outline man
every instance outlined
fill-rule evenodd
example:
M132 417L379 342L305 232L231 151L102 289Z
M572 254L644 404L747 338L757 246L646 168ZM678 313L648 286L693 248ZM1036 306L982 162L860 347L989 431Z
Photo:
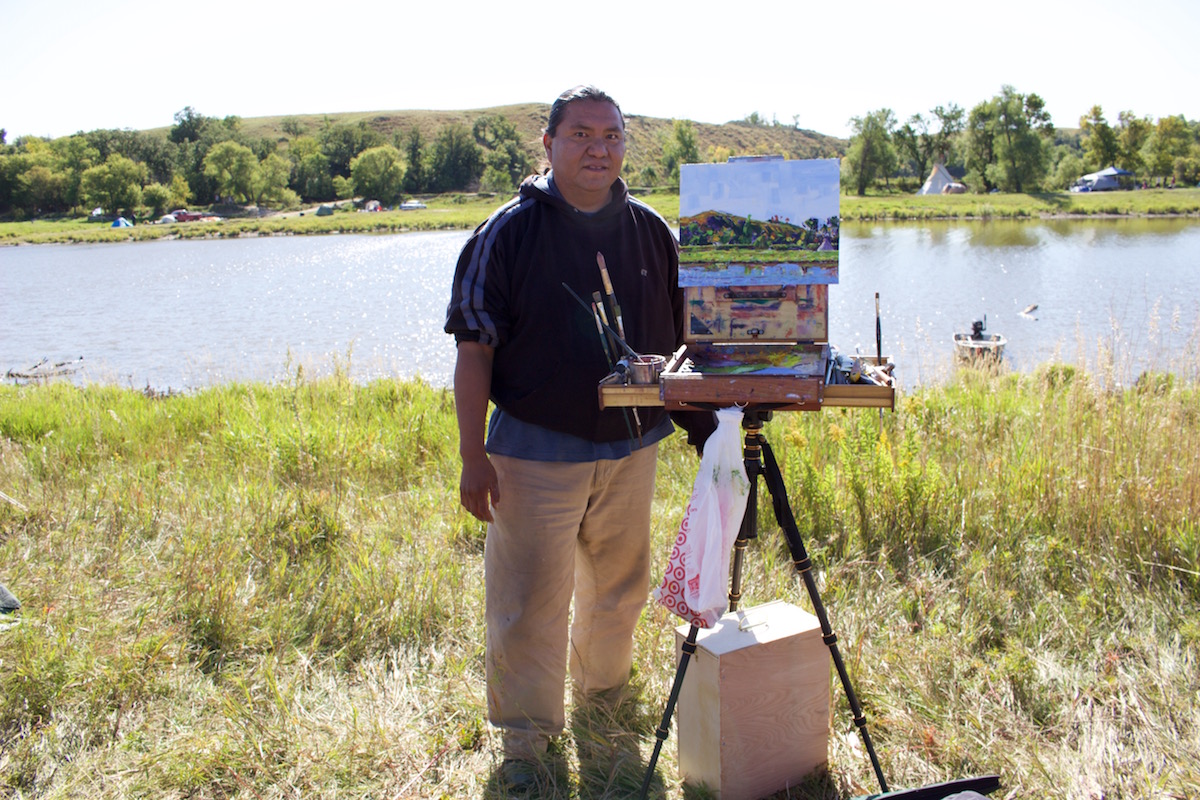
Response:
M564 681L569 667L577 703L611 696L628 682L632 660L632 636L649 589L649 522L658 442L674 430L663 409L599 409L596 385L611 369L593 314L574 299L605 292L596 254L603 254L629 345L639 353L670 354L682 339L683 301L678 285L678 245L664 220L645 204L629 196L620 175L625 149L624 120L616 101L593 87L575 87L556 99L542 140L551 172L524 181L517 198L496 211L476 232L460 254L445 326L458 343L454 384L462 463L459 500L474 516L489 523L485 545L486 657L489 720L501 730L506 769L539 760L550 738L564 730ZM496 407L484 436L489 397ZM567 634L572 594L576 608Z

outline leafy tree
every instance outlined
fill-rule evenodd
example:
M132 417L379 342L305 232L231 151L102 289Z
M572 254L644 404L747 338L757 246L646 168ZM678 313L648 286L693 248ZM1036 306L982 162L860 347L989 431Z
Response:
M1185 119L1181 116L1160 117L1143 150L1146 163L1151 175L1164 178L1173 175L1176 159L1187 157L1193 138Z
M1195 186L1200 185L1200 152L1195 156L1186 157L1176 159L1173 169L1173 177L1180 185L1187 186Z
M675 119L672 124L672 136L664 144L662 150L662 157L663 173L669 182L671 186L679 186L680 166L686 163L696 163L700 161L693 122L689 120L683 120Z
M367 149L354 158L351 164L352 180L356 194L365 199L374 199L386 204L391 204L400 196L403 186L404 171L401 152L388 144Z
M1035 189L1045 175L1047 167L1047 139L1054 134L1053 125L1040 97L1036 94L1022 95L1006 84L1000 94L972 109L966 128L967 138L969 179L986 190L997 188L1007 191L1020 192Z
M964 127L964 110L953 102L945 106L936 106L931 113L937 118L939 126L937 131L933 136L933 157L936 162L947 163L949 159L954 140Z
M170 194L170 199L166 206L171 209L190 206L191 197L189 184L183 176L177 173L172 179L169 186Z
M1047 181L1048 188L1063 190L1067 189L1077 181L1087 170L1086 164L1079 155L1073 152L1067 152L1057 162Z
M31 215L39 212L65 210L70 204L67 198L68 182L58 158L49 141L40 137L21 137L6 160L3 193L5 207L11 206Z
M501 194L510 194L514 189L514 184L508 172L495 166L489 166L485 168L480 181L480 191Z
M64 194L67 205L71 207L79 205L82 201L80 186L83 171L100 162L99 152L88 143L85 137L78 135L57 138L49 144L65 182Z
M912 116L908 121L893 132L893 141L897 150L906 158L913 175L922 178L928 174L929 164L932 159L933 141L928 121L918 113Z
M466 189L479 178L482 172L482 154L469 131L462 124L451 124L440 129L434 143L431 159L431 189L439 192Z
M213 177L205 172L205 159L212 148L218 144L228 141L249 146L244 135L240 129L240 120L236 117L230 116L222 119L208 118L199 128L198 139L184 141L178 144L178 155L175 168L186 176L191 194L199 203L212 203L220 191Z
M419 128L412 127L404 139L402 148L406 156L407 166L403 186L405 192L414 193L424 191L428 188L429 179L426 164L425 143Z
M980 103L970 111L965 129L965 164L967 168L966 183L983 191L990 191L996 187L989 176L988 170L995 162L996 155L995 134L995 112L991 103Z
M254 204L260 206L267 202L283 206L293 205L298 199L296 193L288 189L292 168L292 162L276 153L270 153L259 163L255 174L254 187Z
M234 141L223 141L212 147L204 158L204 174L214 182L216 190L220 195L236 199L240 197L246 203L252 202L255 194L255 183L258 178L258 161L251 149Z
M174 123L167 137L173 142L179 144L186 142L195 142L199 141L204 130L212 120L196 111L193 107L187 106L174 114Z
M355 157L367 149L384 144L382 136L362 122L356 125L336 124L327 125L321 132L320 137L322 151L328 159L332 174L347 178L351 176L350 163Z
M149 208L152 216L157 217L161 215L167 210L175 207L172 203L171 189L159 183L151 183L144 188L142 194L142 203Z
M81 182L81 190L88 203L105 209L109 213L116 213L122 211L129 211L141 205L142 197L142 185L145 180L146 172L145 167L122 155L113 154L103 164L92 167L84 171Z
M290 116L284 118L281 122L281 130L286 134L294 138L303 135L305 129L303 123L295 117Z
M17 174L14 157L5 152L0 152L0 213L12 208L14 187Z
M1119 115L1117 134L1120 151L1119 163L1121 167L1137 174L1143 174L1145 170L1145 162L1141 153L1153 130L1153 124L1149 117L1138 117L1131 111L1122 111Z
M319 142L311 136L300 136L289 143L287 154L292 164L290 187L302 198L320 201L329 200L335 198L328 159L323 153Z
M23 198L26 209L31 212L41 211L62 210L66 208L65 193L65 176L41 164L36 164L18 175L19 195Z
M349 199L354 197L354 188L352 180L339 175L335 175L332 180L335 194L338 199Z
M472 134L477 144L483 148L483 159L485 176L488 168L504 172L507 176L507 189L499 189L495 191L507 191L516 185L533 171L532 161L522 142L516 127L502 115L486 115L477 119L472 128ZM497 182L498 176L493 175L493 184Z
M951 103L949 107L939 106L933 108L930 119L916 113L902 126L893 132L893 141L897 149L908 161L913 174L920 179L927 176L934 163L945 163L949 155L952 138L962 130L962 109Z
M850 120L852 134L846 156L843 172L843 182L859 196L865 195L867 189L879 176L890 174L895 168L897 157L891 141L891 135L896 123L894 113L889 109L884 108Z
M1101 169L1117 163L1120 153L1120 145L1117 132L1105 120L1101 106L1096 105L1091 108L1088 115L1080 118L1080 127L1084 134L1084 145L1088 166L1094 169Z

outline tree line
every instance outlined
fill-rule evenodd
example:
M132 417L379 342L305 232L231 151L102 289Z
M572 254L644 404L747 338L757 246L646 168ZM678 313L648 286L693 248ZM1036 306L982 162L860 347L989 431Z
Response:
M852 135L841 167L843 189L861 195L881 183L889 188L892 180L922 182L936 163L945 164L973 192L1031 192L1065 190L1085 174L1113 166L1132 172L1135 184L1196 186L1200 179L1200 122L1186 120L1182 115L1162 117L1156 120L1127 111L1119 112L1115 125L1107 120L1101 106L1097 105L1081 118L1076 132L1055 127L1040 95L1020 93L1005 85L997 95L974 106L969 112L953 104L935 107L927 116L915 114L901 125L891 109L884 108L851 119Z
M281 123L286 137L274 138L246 134L238 117L207 117L189 106L176 113L168 133L104 129L57 138L22 137L10 145L0 128L0 213L21 218L99 208L110 214L154 215L192 204L208 206L219 203L288 208L303 202L320 202L359 197L392 204L406 195L469 190L508 192L533 169L533 162L513 124L499 114L480 117L471 127L458 123L441 126L429 140L415 127L388 137L364 123L348 124L327 120L312 134L293 117Z
M285 136L274 138L246 133L239 117L207 117L189 106L177 112L167 132L101 129L58 138L22 137L10 144L0 128L0 214L18 220L45 214L79 213L98 207L110 214L154 215L182 207L223 203L278 208L357 197L390 205L407 195L475 190L507 194L534 169L538 144L524 141L513 123L498 113L478 117L470 126L451 122L426 135L416 126L387 135L360 121L354 124L325 119L314 130L292 117L280 124ZM1146 183L1194 185L1200 180L1200 123L1176 115L1153 119L1123 110L1111 124L1097 104L1079 122L1079 129L1056 129L1041 97L1003 86L1000 93L968 110L951 103L900 122L888 107L853 118L841 170L844 190L862 195L876 187L909 189L923 181L935 164L943 163L974 192L1066 190L1082 175L1111 165L1124 168ZM709 146L703 154L693 122L672 119L671 128L650 145L654 155L626 178L645 186L677 186L681 164L723 160L734 154L727 147ZM739 124L767 125L756 113Z

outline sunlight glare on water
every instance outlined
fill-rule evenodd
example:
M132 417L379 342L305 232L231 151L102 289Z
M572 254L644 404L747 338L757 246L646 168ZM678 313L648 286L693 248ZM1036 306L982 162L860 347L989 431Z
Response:
M322 376L341 366L358 382L386 376L419 377L438 387L450 384L455 347L442 328L456 258L469 233L455 231L393 235L331 235L93 245L49 245L0 248L0 370L23 369L46 357L52 362L85 357L83 379L159 389L187 389L234 381L282 380L298 372ZM1133 360L1137 368L1175 369L1176 358L1196 350L1200 300L1200 223L1180 220L1068 220L1009 222L848 223L842 227L840 282L830 287L829 340L843 352L875 353L875 292L881 296L882 351L895 359L901 384L911 386L944 380L953 368L951 336L986 315L988 331L1007 336L1006 362L1025 372L1053 359L1088 366L1098 343Z

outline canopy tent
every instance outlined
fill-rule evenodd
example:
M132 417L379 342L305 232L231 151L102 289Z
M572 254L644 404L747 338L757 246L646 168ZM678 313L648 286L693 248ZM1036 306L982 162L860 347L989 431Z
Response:
M1131 176L1132 172L1112 166L1102 170L1084 175L1071 187L1072 191L1098 191L1115 190L1120 188L1118 178L1122 176Z
M917 193L919 195L954 193L960 193L965 191L965 185L955 180L943 164L939 163L935 165L929 176Z

